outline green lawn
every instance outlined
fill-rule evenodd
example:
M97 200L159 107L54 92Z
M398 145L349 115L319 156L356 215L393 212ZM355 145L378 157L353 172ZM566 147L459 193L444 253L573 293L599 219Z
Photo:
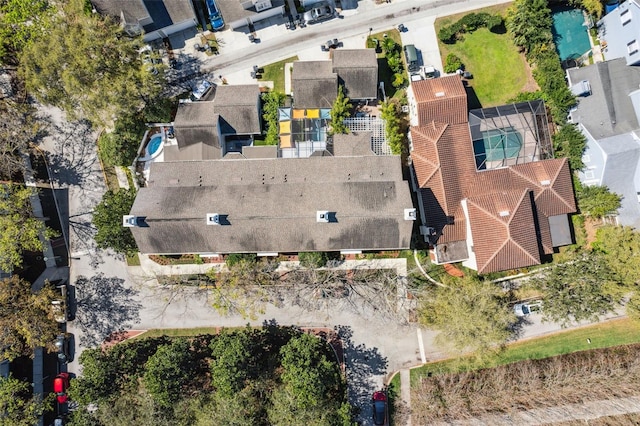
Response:
M449 53L453 53L461 58L466 67L475 77L469 83L474 90L478 99L469 99L471 107L486 107L499 105L523 91L535 91L535 83L531 77L524 57L519 54L508 33L498 34L492 33L484 28L470 34L464 34L464 40L453 44L445 44L438 41L443 65ZM469 12L437 18L434 25L436 33L444 26L454 23ZM485 12L504 16L511 3L474 10L475 13Z
M448 53L453 53L461 59L467 70L473 74L473 78L470 82L482 107L496 106L504 103L524 90L529 78L528 71L524 58L520 55L508 34L494 34L484 27L471 34L465 34L463 41L459 41L454 44L440 44L441 56L444 65Z
M294 56L268 65L263 66L264 72L262 75L261 80L266 81L274 81L274 91L285 92L285 82L284 67L286 63L293 62L298 60L298 56Z
M416 383L420 377L425 375L481 368L487 368L528 359L540 359L585 350L609 347L640 342L640 324L629 319L625 318L605 322L572 330L555 333L551 335L519 342L508 346L505 352L498 357L489 360L481 366L476 365L472 366L466 363L464 359L454 359L431 363L411 370L411 379L412 385ZM393 380L399 387L399 376ZM591 339L591 344L586 340Z

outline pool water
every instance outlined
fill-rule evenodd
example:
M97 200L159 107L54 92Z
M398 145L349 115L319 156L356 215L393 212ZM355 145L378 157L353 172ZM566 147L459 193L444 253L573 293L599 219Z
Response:
M561 61L578 58L591 49L589 38L588 29L584 24L585 20L582 10L578 9L565 8L552 8L552 14L553 22L552 31L557 51L560 57Z
M149 155L153 156L159 149L162 143L162 136L158 134L153 136L150 141L147 148Z

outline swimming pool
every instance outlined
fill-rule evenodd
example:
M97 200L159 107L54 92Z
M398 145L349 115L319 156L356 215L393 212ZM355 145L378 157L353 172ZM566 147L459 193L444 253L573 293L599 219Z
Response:
M151 137L146 149L147 153L146 157L150 158L154 158L158 156L162 150L162 134L156 134Z
M585 19L582 10L564 7L552 8L552 16L553 20L552 31L557 51L560 57L561 61L578 58L590 50L591 46L589 39L588 28L584 25Z

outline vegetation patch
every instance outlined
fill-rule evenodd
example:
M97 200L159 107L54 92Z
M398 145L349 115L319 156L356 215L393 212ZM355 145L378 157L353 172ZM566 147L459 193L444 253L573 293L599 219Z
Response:
M303 424L334 425L349 424L353 410L346 399L346 384L334 352L326 342L319 338L290 327L266 326L191 337L163 337L135 339L104 349L87 349L80 357L84 374L73 381L68 395L82 407L71 414L73 424L107 425L111 424L160 425L176 424L205 425L218 424L223 425L280 425ZM90 412L83 408L93 403L97 410Z
M438 421L460 419L490 414L499 414L544 407L552 407L589 401L634 395L637 391L635 384L640 377L640 344L572 353L539 360L529 360L482 370L442 374L423 378L413 387L411 398L414 421L420 424L431 424Z
M473 89L478 99L480 105L473 105L486 107L504 104L509 99L526 89L529 82L529 73L524 59L519 53L510 36L506 33L500 34L492 32L485 28L481 28L471 34L465 34L464 39L452 44L439 43L443 63L447 64L447 57L451 54L457 57L465 67L475 77L467 82Z
M508 345L505 351L495 356L480 360L468 358L458 358L429 363L411 370L411 383L414 387L419 383L421 378L440 374L461 372L493 367L529 359L542 359L570 353L592 349L612 347L622 345L640 343L640 323L627 318L607 321L603 323L561 332L538 338L530 339Z
M285 64L297 61L299 57L294 56L268 65L263 66L264 71L262 74L261 80L266 81L273 81L274 85L273 90L274 92L278 92L285 93L285 72L292 72L289 69L285 70Z

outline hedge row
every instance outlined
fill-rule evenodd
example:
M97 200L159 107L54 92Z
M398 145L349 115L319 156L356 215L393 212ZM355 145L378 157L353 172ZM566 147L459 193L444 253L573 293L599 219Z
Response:
M443 43L453 43L462 38L464 33L472 33L478 29L486 27L493 32L499 29L503 26L503 18L499 15L492 15L485 12L479 13L471 13L464 16L459 20L451 25L442 27L439 31L438 36Z

